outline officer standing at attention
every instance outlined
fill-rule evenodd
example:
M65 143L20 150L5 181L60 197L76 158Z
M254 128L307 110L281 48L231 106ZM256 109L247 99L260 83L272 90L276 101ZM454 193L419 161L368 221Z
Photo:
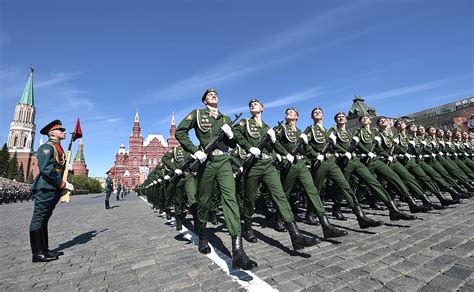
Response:
M197 207L198 219L195 229L199 235L199 251L204 254L209 254L211 250L208 244L208 237L206 233L206 225L215 183L217 183L221 192L225 223L232 238L232 266L246 270L250 270L257 266L256 262L250 260L243 250L239 209L236 198L236 188L229 156L229 146L235 146L234 135L232 130L228 124L232 119L218 111L218 95L216 89L207 89L201 98L206 108L194 110L183 119L176 130L175 136L185 151L192 153L200 163L196 176L198 187ZM218 146L209 157L203 150L213 137L219 134L222 129L226 137ZM200 143L199 149L192 143L188 132L193 128Z
M118 202L120 200L120 196L119 198L122 188L122 187L120 179L119 178L117 189L117 191L116 198Z
M109 169L106 173L107 175L106 182L106 186L105 190L106 192L105 203L105 207L106 209L110 209L109 199L113 190L113 182L111 176L112 176Z
M66 168L65 154L61 146L60 141L65 139L65 131L60 120L54 120L41 129L40 133L48 136L48 141L39 147L37 154L39 173L31 187L35 197L33 214L30 226L30 241L32 253L32 262L46 262L58 259L58 256L64 254L61 252L50 251L48 245L48 222L64 190L75 190L71 183L62 180L62 175Z

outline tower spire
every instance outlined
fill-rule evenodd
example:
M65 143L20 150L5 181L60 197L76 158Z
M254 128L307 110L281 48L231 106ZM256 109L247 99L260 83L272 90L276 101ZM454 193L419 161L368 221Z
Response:
M32 106L34 106L34 99L33 82L33 78L34 68L32 67L30 67L30 75L28 80L25 86L23 93L19 102L21 104L26 104Z
M172 113L172 117L171 126L175 126L176 125L175 120L174 110Z
M135 120L135 122L139 122L139 117L138 110L138 106L137 108L135 118L134 122Z

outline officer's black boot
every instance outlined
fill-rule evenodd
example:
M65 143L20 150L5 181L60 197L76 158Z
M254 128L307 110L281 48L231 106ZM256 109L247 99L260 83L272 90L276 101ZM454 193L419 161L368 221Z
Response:
M456 184L453 188L457 191L458 195L459 198L461 199L470 198L470 196L468 190L467 190L461 186L457 185Z
M110 209L109 200L106 200L105 203L105 209Z
M451 200L455 203L456 203L460 204L461 202L461 194L456 190L454 190L456 189L452 187L448 189L448 192L451 196L453 200Z
M279 232L286 232L287 230L282 220L280 215L278 214L276 217L275 221L275 225L274 229Z
M421 205L415 202L415 201L411 196L407 196L405 199L409 206L410 211L411 213L426 212L432 209L430 207L424 205Z
M391 199L386 205L389 210L389 214L390 220L394 221L399 220L414 220L417 218L416 216L407 214L399 210L395 204Z
M258 266L256 262L249 259L247 255L245 253L243 249L243 246L242 237L239 235L231 237L232 241L232 266L235 270L235 268L239 268L243 270L251 270L254 268Z
M184 216L182 215L184 214L182 214L176 215L176 219L175 217L176 223L176 229L177 231L181 231L182 229L182 220Z
M166 220L171 220L171 211L168 207L165 211L166 215Z
M199 232L199 243L198 248L199 252L205 254L209 254L211 251L210 247L208 243L207 233L206 230L204 230Z
M440 202L442 206L447 206L460 203L460 200L454 200L446 198L442 192L440 191L434 193L436 197L437 197ZM447 191L451 193L449 190ZM451 191L455 192L454 190Z
M257 239L253 232L252 226L251 222L249 223L245 223L244 225L244 229L243 236L245 240L251 243L256 243L257 241Z
M371 219L366 216L359 205L357 205L352 208L353 213L356 215L359 225L361 229L365 229L371 227L376 227L382 225L383 223L382 221L376 220Z
M369 203L370 208L374 210L385 210L385 208L378 203L375 196L371 194L367 194L367 196L366 197Z
M423 194L420 199L422 199L421 200L425 206L428 206L436 210L446 209L446 207L445 206L434 203L426 194Z
M209 212L209 222L214 225L218 225L218 221L217 217L216 212L217 211L213 210Z
M291 240L292 244L294 250L300 250L306 247L312 246L317 244L321 242L321 240L318 236L312 237L306 236L300 233L295 221L294 221L290 223L286 223L286 226L290 235Z
M304 221L306 224L313 225L319 225L319 222L316 217L313 211L313 207L308 204L306 215Z
M197 231L198 218L197 215L197 204L195 203L190 206L190 208L191 214L193 218L193 227L194 231Z
M64 255L64 253L60 251L58 252L49 250L49 239L47 226L43 226L42 230L43 234L43 245L45 254L52 257L63 255Z
M467 182L463 182L462 185L470 192L474 192L474 188L471 184Z
M340 210L340 204L335 199L334 202L332 212L332 214L335 218L337 220L344 221L348 220L347 219L342 213Z
M338 229L332 225L330 223L326 215L317 215L323 230L324 238L332 238L345 236L349 233L347 231Z
M39 230L30 231L30 241L32 253L32 262L47 262L55 260L59 259L58 258L57 256L52 256L45 253L44 248L43 230L41 229L37 229Z

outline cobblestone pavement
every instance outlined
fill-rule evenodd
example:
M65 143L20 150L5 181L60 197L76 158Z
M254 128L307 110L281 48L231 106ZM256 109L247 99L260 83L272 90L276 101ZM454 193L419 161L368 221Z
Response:
M172 226L150 209L146 203L134 194L130 193L111 210L104 210L104 194L75 196L71 203L58 205L50 221L50 248L66 253L59 260L47 263L32 263L28 232L33 206L32 202L19 203L0 206L0 259L0 291L19 290L56 290L60 291L91 290L127 291L170 290L237 290L243 288L213 262L197 251L197 247L172 228ZM387 212L366 211L387 222L384 226L361 231L352 213L345 213L349 220L333 222L349 231L349 235L337 241L325 241L300 253L292 251L288 234L276 232L258 215L254 224L258 242L254 244L244 242L246 253L260 265L253 273L274 288L283 291L306 290L367 291L372 290L419 291L474 291L473 261L474 239L474 198L451 209L418 215L424 220L389 222ZM211 243L225 254L230 255L230 238L222 224L215 226L209 224L210 230L217 232L211 238ZM323 235L320 227L298 223L303 232Z

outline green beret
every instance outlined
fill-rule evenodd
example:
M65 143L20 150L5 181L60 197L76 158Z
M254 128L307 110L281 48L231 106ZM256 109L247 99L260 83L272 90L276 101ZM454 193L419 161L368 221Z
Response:
M323 112L323 109L322 108L318 106L318 107L313 108L313 110L311 112L311 116L312 116L315 110L319 110Z
M264 107L263 103L259 100L255 98L254 98L250 100L248 104L249 108L250 106L253 102L256 102L262 105L262 107Z
M369 114L364 114L358 117L360 118L359 119L358 118L359 122L363 119L361 118L368 117L370 118Z
M383 116L379 116L376 121L376 124L379 124L379 122L381 119L385 119L387 118Z
M207 89L204 93L202 97L202 102L204 102L206 97L208 93L213 92L215 92L217 95L217 91L214 89L212 88L208 88L210 89Z
M334 119L336 122L337 116L342 115L346 116L347 115L343 112L339 112L335 114Z
M295 109L297 108L291 107L289 109L288 107L285 111L285 115L289 110L292 110L296 112L298 117L299 117L299 114L297 110Z
M421 128L425 129L426 128L422 125L419 125L416 127Z
M394 123L394 126L396 126L402 123L405 123L405 120L401 119L397 119Z

